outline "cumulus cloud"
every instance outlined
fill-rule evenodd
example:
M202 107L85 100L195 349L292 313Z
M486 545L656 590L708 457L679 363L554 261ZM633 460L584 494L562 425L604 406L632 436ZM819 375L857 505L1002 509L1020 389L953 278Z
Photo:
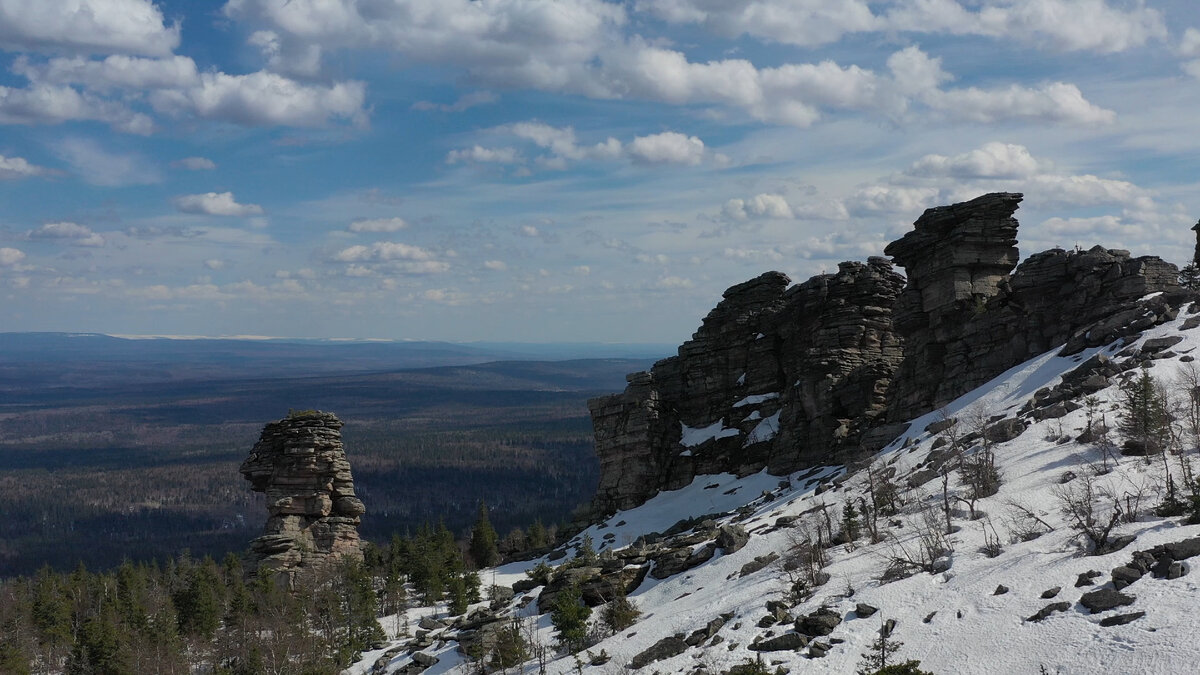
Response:
M87 227L76 223L63 221L48 223L26 233L26 238L33 240L53 240L77 246L92 247L102 247L106 243L104 238Z
M25 257L25 253L17 249L9 247L0 247L0 265L7 266L12 266L22 261Z
M91 184L108 187L152 184L162 181L162 176L158 168L149 160L137 153L125 153L108 151L90 139L78 138L68 138L56 144L53 148L56 154L69 164L82 179Z
M45 84L34 84L25 88L15 88L0 86L0 124L58 124L69 121L90 120L105 122L120 132L145 135L154 131L154 124L149 116L133 111L121 102L106 100L91 94L80 92L69 86L57 86Z
M775 218L793 218L794 214L791 207L782 195L762 193L747 200L737 198L728 200L723 208L723 213L730 219L741 221L756 217Z
M698 165L703 161L705 153L704 143L695 136L689 136L676 132L665 132L657 134L637 137L629 144L628 153L636 161L655 164L673 164Z
M334 254L332 260L340 262L383 262L395 260L426 261L432 260L434 256L431 252L420 247L396 242L376 242L370 245L357 245L346 248Z
M896 0L887 5L888 11L875 15L866 1L859 0L638 0L636 8L671 23L702 25L711 32L727 37L747 35L763 40L803 46L817 46L838 41L849 33L900 31L995 37L1066 51L1122 52L1167 35L1162 14L1139 3L1127 10L1111 6L1106 0L1004 0L986 3L945 0ZM967 8L982 5L976 12Z
M31 177L55 175L61 172L41 166L35 165L20 157L7 157L0 154L0 180L12 180Z
M328 86L302 83L272 72L260 71L244 75L232 75L221 72L202 73L194 87L156 90L150 97L151 105L159 112L182 116L186 115L250 126L276 125L302 127L321 127L339 119L363 126L368 118L365 108L366 84L358 81L336 82Z
M207 193L177 196L173 201L177 209L182 212L187 213L220 216L233 216L242 217L261 214L265 211L261 206L254 204L241 204L236 201L232 192L209 192Z
M13 72L24 76L32 82L54 85L84 85L89 90L103 92L116 89L157 89L194 86L199 83L199 76L194 60L184 56L175 56L159 59L120 55L112 55L100 60L94 60L81 57L63 57L53 58L43 63L35 63L25 57L18 58L12 67Z
M348 231L356 233L390 233L398 231L407 227L407 222L397 216L390 218L368 219L361 219L353 221L348 227Z
M309 77L317 75L321 68L322 47L318 44L309 42L281 40L279 34L270 30L261 30L251 34L247 40L248 44L259 48L269 70L281 73Z
M484 262L484 267L489 270L496 271L502 271L507 270L508 266L504 261L498 260L489 260Z
M217 167L216 163L207 158L195 156L185 158L171 162L172 168L180 168L190 170L215 170Z
M117 52L160 56L170 54L180 43L180 27L178 23L166 26L161 10L149 0L55 0L51 2L30 2L26 0L0 0L0 47L10 50L29 50L54 52L105 53Z
M977 149L951 157L934 154L925 156L912 164L904 173L911 176L922 177L933 177L948 176L968 178L1024 178L1035 174L1039 168L1039 163L1024 146L995 142L989 142Z
M677 276L665 276L659 278L655 283L656 287L662 289L689 289L695 286L694 282L690 279Z
M211 270L217 270L221 269L225 267L225 261L218 259L208 259L203 262L205 267Z

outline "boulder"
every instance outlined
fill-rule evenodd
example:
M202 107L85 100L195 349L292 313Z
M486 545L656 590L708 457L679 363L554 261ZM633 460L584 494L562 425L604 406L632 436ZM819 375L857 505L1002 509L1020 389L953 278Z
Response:
M728 555L737 551L744 547L749 540L749 535L743 527L736 525L726 525L719 528L717 537L715 543L716 547L723 550L724 554Z
M630 662L629 667L636 670L654 662L670 658L683 653L688 647L681 635L675 635L660 640L650 647L636 655Z
M1092 613L1100 613L1121 606L1131 605L1135 598L1111 589L1100 589L1083 594L1079 602Z
M801 649L808 645L809 639L807 636L796 633L785 633L785 634L749 645L749 649L753 651L763 652L782 651L792 651Z
M813 637L829 635L842 621L841 615L831 608L822 607L794 622L796 631Z

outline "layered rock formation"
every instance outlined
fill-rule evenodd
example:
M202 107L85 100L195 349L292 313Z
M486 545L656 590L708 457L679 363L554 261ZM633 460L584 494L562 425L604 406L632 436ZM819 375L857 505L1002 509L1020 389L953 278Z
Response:
M788 277L775 271L730 288L690 341L679 347L678 355L656 363L650 371L629 375L626 392L590 401L602 474L594 506L599 513L634 506L660 490L682 487L699 474L730 472L742 474L766 467L780 474L855 450L886 409L885 393L902 350L891 326L891 309L904 281L884 258L872 258L868 263L846 262L836 273L821 275L788 289Z
M1179 292L1177 267L1152 256L1133 258L1128 251L1095 247L1086 251L1053 250L1035 254L1017 266L1016 221L1012 216L1023 196L1019 194L998 192L958 205L929 209L916 221L914 230L887 247L884 252L906 271L908 281L895 310L895 326L904 344L904 359L890 394L890 420L901 421L940 407L1017 364L1064 343L1068 353L1110 342L1123 327L1145 328L1172 317L1171 296ZM1139 307L1137 300L1156 291L1169 296Z
M625 392L589 401L602 475L592 507L593 515L636 506L661 490L682 487L697 475L724 472L743 474L766 468L777 475L813 466L843 463L855 455L880 448L900 431L896 424L943 405L1015 365L1061 344L1076 352L1171 318L1181 299L1176 267L1155 257L1132 258L1128 252L1097 247L1086 251L1052 250L1032 256L1018 267L1016 212L1021 194L996 192L961 204L928 209L905 237L889 245L885 251L908 275L897 275L886 257L841 264L837 273L820 275L790 288L787 276L773 271L731 288L677 355L656 363L650 371L631 374Z
M255 491L265 492L269 516L263 534L251 543L252 563L259 573L266 571L281 574L290 579L299 573L316 571L344 556L362 559L357 528L365 509L362 501L355 496L351 468L343 447L340 433L343 423L332 413L302 412L266 425L240 470Z

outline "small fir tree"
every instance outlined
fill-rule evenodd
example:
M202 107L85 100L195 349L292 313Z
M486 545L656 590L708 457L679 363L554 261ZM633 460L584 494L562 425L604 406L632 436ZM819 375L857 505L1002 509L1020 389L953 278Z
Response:
M591 614L591 609L582 601L582 593L578 585L574 585L561 591L555 598L554 607L551 617L552 624L556 630L560 646L565 651L572 654L577 653L586 646L587 632L587 621Z
M486 503L481 500L479 503L477 519L473 528L469 545L469 553L478 568L495 566L500 560L498 548L498 536L489 519Z

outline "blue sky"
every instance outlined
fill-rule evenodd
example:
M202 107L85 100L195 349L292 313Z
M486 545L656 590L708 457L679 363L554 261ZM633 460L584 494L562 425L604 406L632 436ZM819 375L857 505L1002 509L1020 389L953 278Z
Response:
M0 0L0 324L3 330L93 331L126 334L252 335L464 340L678 342L688 337L725 288L772 268L801 279L880 252L925 209L995 190L1023 191L1021 252L1101 243L1182 263L1190 258L1200 209L1200 9L1188 0L240 0L203 2L131 0Z

